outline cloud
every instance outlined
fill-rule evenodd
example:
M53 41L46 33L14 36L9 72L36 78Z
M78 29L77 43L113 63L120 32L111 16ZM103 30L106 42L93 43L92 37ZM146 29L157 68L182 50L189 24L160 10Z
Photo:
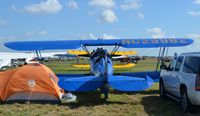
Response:
M199 38L200 40L200 34L194 33L190 33L192 34L187 34L187 37L192 38Z
M34 35L39 36L43 36L48 34L48 31L44 30L36 32L26 32L24 35L29 37L36 36Z
M115 5L114 1L112 0L90 0L89 5L103 9L110 9L114 7Z
M192 11L188 11L187 14L193 16L200 16L200 12Z
M119 37L112 35L104 33L100 38L105 39L119 39Z
M137 14L140 19L144 19L144 14L139 12L138 14L137 12Z
M87 38L92 39L119 39L119 37L109 34L105 33L101 34L103 35L98 36L91 33L87 34L82 34L80 35L82 39L89 39Z
M12 40L16 40L16 37L12 36L7 36L3 37L5 36L0 36L0 43L4 43L4 42Z
M0 27L3 26L7 25L7 21L6 21L2 19L0 19Z
M30 37L34 35L34 32L26 32L25 35L26 36Z
M95 11L90 11L87 13L89 16L93 16L93 15L97 14L97 10L93 10Z
M17 8L16 7L13 3L11 6L11 10L12 9L15 11L21 11Z
M142 3L141 0L124 0L121 5L121 9L125 10L129 10L133 9L134 10L138 9L142 7ZM138 12L137 15L139 18L140 19L144 19L144 14L140 12Z
M147 30L147 31L150 35L151 33L152 38L162 38L166 36L165 32L161 30L163 29L156 27L153 28Z
M98 39L98 37L97 37L91 33L89 33L88 36L90 39Z
M126 0L122 3L121 8L124 10L134 9L138 9L143 6L142 5L142 4L140 0Z
M113 11L108 9L109 10L103 10L103 11L99 20L98 21L100 22L113 23L117 21L118 21L118 19L114 12Z
M175 52L179 54L183 53L192 52L199 52L200 46L199 47L200 43L200 34L194 33L189 33L191 34L186 34L185 36L186 38L190 38L194 40L194 43L190 45L186 46L178 47L173 47L169 48L169 55L173 55L174 53Z
M195 33L192 33L188 34L185 36L194 40L194 43L186 47L187 48L183 50L186 52L199 52L200 46L199 47L200 43L200 34Z
M82 33L80 34L79 35L80 39L97 39L99 38L94 35L95 34L90 33L88 34Z
M115 6L115 2L112 0L90 0L89 5L94 7L97 9L93 11L88 13L88 15L92 15L96 14L100 12L100 15L98 20L96 21L100 22L109 23L113 23L117 21L118 21L118 19L113 9Z
M27 6L23 6L25 7L21 9L16 8L16 6L15 5L11 5L11 8L16 11L25 12L35 14L46 14L51 13L51 14L60 12L61 11L63 7L60 3L59 0L45 0L47 1L43 1L37 4L32 4Z
M8 51L10 50L4 46L4 43L10 41L17 41L16 37L14 36L0 36L0 50L1 52Z
M193 3L196 4L200 4L200 0L193 0Z
M78 3L73 0L69 0L67 3L67 7L68 7L75 10L79 8L78 4L76 4Z
M48 33L48 31L44 30L40 31L39 30L38 35L47 35Z

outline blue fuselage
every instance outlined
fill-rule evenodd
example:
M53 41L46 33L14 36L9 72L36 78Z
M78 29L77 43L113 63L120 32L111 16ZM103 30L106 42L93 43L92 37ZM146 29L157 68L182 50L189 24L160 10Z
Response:
M103 78L106 80L107 80L110 75L113 75L113 67L112 60L107 51L103 49L98 49L92 53L90 59L91 69L91 73L98 77Z

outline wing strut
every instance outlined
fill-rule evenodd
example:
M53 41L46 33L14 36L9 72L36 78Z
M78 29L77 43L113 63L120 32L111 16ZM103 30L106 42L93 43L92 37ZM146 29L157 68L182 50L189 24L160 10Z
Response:
M157 71L160 64L162 64L160 65L164 64L164 57L167 56L168 52L168 48L164 47L163 48L161 47L160 46L159 53L157 61L156 70Z
M37 58L40 58L38 59L42 58L41 53L40 51L36 50L35 53Z
M39 60L43 59L42 58L41 51L37 50L33 51L35 57Z
M111 55L114 55L117 50L118 50L120 46L119 45L115 45L114 49L111 51Z
M82 45L81 44L82 49L89 55L90 55L90 52L88 50L86 46Z

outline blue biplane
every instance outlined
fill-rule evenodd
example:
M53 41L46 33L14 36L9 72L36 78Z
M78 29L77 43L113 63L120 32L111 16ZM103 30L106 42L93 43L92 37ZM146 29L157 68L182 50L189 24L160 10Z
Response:
M146 72L128 73L114 74L113 72L112 55L117 51L120 46L124 48L155 48L176 47L185 46L193 43L193 40L188 38L171 38L154 39L150 38L148 39L123 39L101 40L103 39L97 40L71 40L49 41L26 41L12 42L8 42L4 44L8 48L21 51L33 51L37 52L43 50L76 49L81 47L89 54L90 60L90 74L58 74L59 80L59 86L65 90L72 92L76 92L93 91L97 90L99 88L105 96L106 100L108 97L108 92L110 87L116 90L123 91L139 91L147 89L151 87L155 81L159 80L159 73L155 71L153 72ZM92 52L89 52L87 48L89 46L115 46L113 50L109 54L106 49L98 48Z

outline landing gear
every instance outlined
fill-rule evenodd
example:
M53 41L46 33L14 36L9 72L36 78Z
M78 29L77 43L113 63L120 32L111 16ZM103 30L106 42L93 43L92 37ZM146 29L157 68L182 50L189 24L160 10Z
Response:
M108 93L109 87L108 83L105 83L103 87L99 89L101 90L101 91L104 95L104 101L107 101L108 97Z
M106 93L104 93L104 101L108 102L107 101L108 97L108 92Z

